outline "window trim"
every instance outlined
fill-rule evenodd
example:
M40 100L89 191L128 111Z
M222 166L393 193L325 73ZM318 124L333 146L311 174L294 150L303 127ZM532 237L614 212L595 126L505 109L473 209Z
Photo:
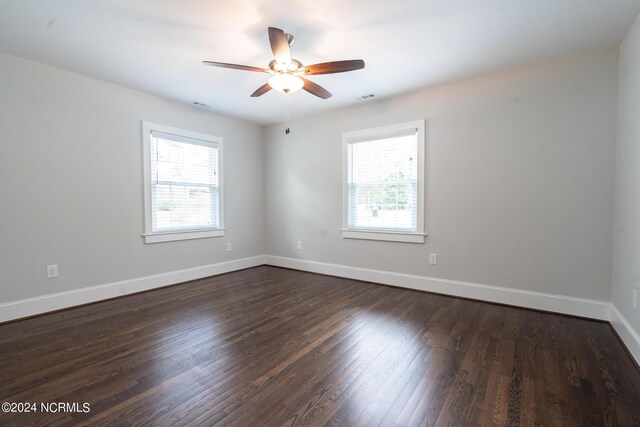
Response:
M143 163L144 225L145 231L142 235L146 244L171 241L197 239L224 236L224 218L223 147L223 139L219 137L171 127L142 120ZM153 232L152 225L151 152L151 131L168 134L190 139L194 139L217 144L218 150L218 160L219 182L218 186L219 200L219 227L213 228L202 228Z
M426 189L425 182L426 160L425 125L425 119L348 132L342 134L342 238L389 241L412 243L424 243L426 234L425 229L425 211ZM368 229L350 229L348 222L348 147L350 143L356 143L386 137L416 129L417 135L417 183L416 232L380 231Z

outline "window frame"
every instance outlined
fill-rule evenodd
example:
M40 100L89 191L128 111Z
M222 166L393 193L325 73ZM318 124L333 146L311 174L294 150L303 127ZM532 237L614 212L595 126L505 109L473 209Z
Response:
M412 121L342 133L342 230L342 238L415 243L424 243L426 234L425 229L425 215L426 187L425 183L426 159L425 120ZM417 194L416 209L416 231L407 232L365 229L350 229L348 220L349 208L348 155L349 144L384 138L416 129L417 145L417 175L416 190Z
M145 244L172 241L207 238L224 236L224 219L223 146L223 138L172 127L146 121L142 121L143 158L144 222L144 234ZM152 213L151 144L151 131L173 135L186 139L194 139L206 143L216 144L218 151L218 189L219 227L176 230L153 232Z

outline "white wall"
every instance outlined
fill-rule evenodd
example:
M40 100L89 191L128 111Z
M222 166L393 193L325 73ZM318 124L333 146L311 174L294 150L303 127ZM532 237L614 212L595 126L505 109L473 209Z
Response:
M259 127L76 74L0 54L0 260L0 303L264 254L498 286L604 301L611 299L613 228L613 202L618 66L617 49L602 52L520 69L377 101L292 121L290 136L284 136L283 126ZM427 244L421 245L341 239L341 132L423 118L427 120ZM227 236L219 238L145 245L140 235L143 229L141 119L224 137L225 149L225 209ZM58 263L61 277L51 280L44 279L44 265ZM427 265L428 252L439 253L438 266ZM303 240L303 251L295 250L295 240ZM232 253L225 252L226 241L234 242Z
M271 126L265 130L265 206L267 254L272 255L535 291L603 301L610 301L617 92L617 49L611 49L593 54L507 72L395 97L292 121L290 135L285 136L282 125ZM425 118L427 122L427 241L425 245L341 239L341 219L341 132ZM438 253L438 265L432 267L427 261L429 251ZM296 250L296 240L303 240L303 251Z
M627 328L616 327L640 362L640 306L635 311L632 306L632 289L636 289L640 295L640 16L629 31L620 48L618 107L618 133L616 159L615 194L615 225L613 259L613 281L612 298L613 304L627 321ZM625 337L626 332L629 336Z
M263 211L263 157L262 128L94 79L6 55L0 55L0 303L225 261L264 254ZM141 119L223 137L225 154L225 215L227 231L226 237L145 245L140 235L143 231L143 217ZM58 264L60 278L45 280L45 264ZM233 252L226 252L225 246L228 241L233 243Z

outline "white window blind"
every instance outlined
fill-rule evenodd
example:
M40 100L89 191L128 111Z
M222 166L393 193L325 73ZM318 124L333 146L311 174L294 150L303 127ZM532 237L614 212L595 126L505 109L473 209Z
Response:
M143 235L146 243L153 243L224 236L223 181L223 138L143 121L142 128L145 210L145 231Z
M417 231L418 137L416 129L408 129L388 135L376 137L347 138L347 184L348 188L347 201L348 206L347 217L349 230L362 230L415 233Z
M424 119L415 121L347 132L342 134L343 172L343 197L342 238L388 241L411 243L425 243L425 160L426 148Z
M151 201L152 232L177 232L182 231L215 229L220 227L220 169L219 148L218 143L152 130L150 137Z

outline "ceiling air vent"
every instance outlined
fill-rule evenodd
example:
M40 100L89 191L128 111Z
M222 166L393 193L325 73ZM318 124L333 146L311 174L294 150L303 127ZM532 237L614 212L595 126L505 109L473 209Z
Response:
M375 98L377 95L374 93L371 93L367 94L360 96L357 97L356 100L367 100L373 98Z

